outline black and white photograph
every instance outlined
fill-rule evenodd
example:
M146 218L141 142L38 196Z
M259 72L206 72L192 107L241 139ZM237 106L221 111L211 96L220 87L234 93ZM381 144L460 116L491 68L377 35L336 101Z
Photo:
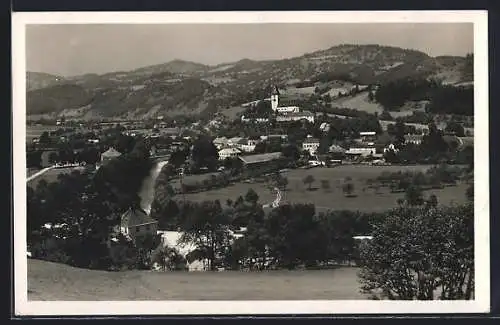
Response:
M333 12L237 12L117 13L93 12L13 13L13 83L15 311L20 315L318 314L473 313L489 311L490 290L489 249L488 39L486 11Z

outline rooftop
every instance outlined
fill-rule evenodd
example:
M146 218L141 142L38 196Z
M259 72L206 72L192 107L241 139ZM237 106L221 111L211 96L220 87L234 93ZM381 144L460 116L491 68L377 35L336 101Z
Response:
M310 137L312 138L307 138L302 142L305 143L319 143L320 141L319 139L315 138Z
M241 151L235 148L226 148L221 150L220 149L219 154L223 153L222 154L226 153L230 154L231 153L240 153Z
M273 153L258 154L254 155L240 156L239 158L246 164L258 163L275 160L281 158L282 154L281 152L271 152Z
M140 225L155 223L157 223L157 221L152 218L143 210L139 208L130 208L122 215L121 222L122 227L132 227Z
M404 136L405 140L421 140L423 139L423 135L417 134L408 134Z
M121 153L117 151L117 150L112 147L108 149L108 150L103 153L102 152L102 156L107 157L116 157L121 156Z

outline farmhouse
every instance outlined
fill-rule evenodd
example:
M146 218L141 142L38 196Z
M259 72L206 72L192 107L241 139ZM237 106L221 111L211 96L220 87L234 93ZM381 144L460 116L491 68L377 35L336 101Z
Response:
M151 235L155 235L157 231L158 222L150 217L145 211L139 208L134 208L130 207L122 216L121 219L120 228L120 232L124 235L134 240L138 237L142 236Z
M120 156L122 154L112 147L111 146L108 150L101 154L101 163L103 164L108 162Z
M273 153L257 154L253 155L239 156L239 158L243 163L243 173L249 176L254 176L274 171L280 168L282 163L282 152L271 152Z
M220 160L224 160L228 158L231 158L239 156L241 153L241 151L239 149L235 148L225 148L218 151L219 159Z
M302 149L309 152L313 156L316 152L320 144L320 143L319 139L313 138L308 136L304 141L302 145Z

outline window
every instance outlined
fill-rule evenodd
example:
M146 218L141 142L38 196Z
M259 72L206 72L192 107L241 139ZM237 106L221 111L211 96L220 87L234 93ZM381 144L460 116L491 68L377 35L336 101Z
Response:
M140 226L136 226L135 228L135 232L140 232Z

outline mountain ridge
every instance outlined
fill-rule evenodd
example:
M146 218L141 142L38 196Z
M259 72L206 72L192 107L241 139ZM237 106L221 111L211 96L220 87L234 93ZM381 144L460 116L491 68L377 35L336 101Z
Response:
M29 115L38 114L60 115L69 112L75 116L75 110L80 110L85 115L142 117L158 114L190 113L199 114L209 107L212 112L265 96L267 87L274 83L284 87L293 87L301 83L327 76L326 83L339 79L359 84L378 84L403 78L433 78L442 79L450 84L472 81L473 73L470 57L448 56L432 57L422 51L374 44L361 45L351 44L342 44L290 58L270 60L255 60L244 58L237 61L210 65L180 59L176 59L163 63L146 66L128 71L112 72L101 74L88 74L72 77L59 77L54 75L32 72L27 72L27 111ZM71 95L59 93L64 89L70 89L77 99L71 101ZM71 84L82 89L58 87L63 84Z

